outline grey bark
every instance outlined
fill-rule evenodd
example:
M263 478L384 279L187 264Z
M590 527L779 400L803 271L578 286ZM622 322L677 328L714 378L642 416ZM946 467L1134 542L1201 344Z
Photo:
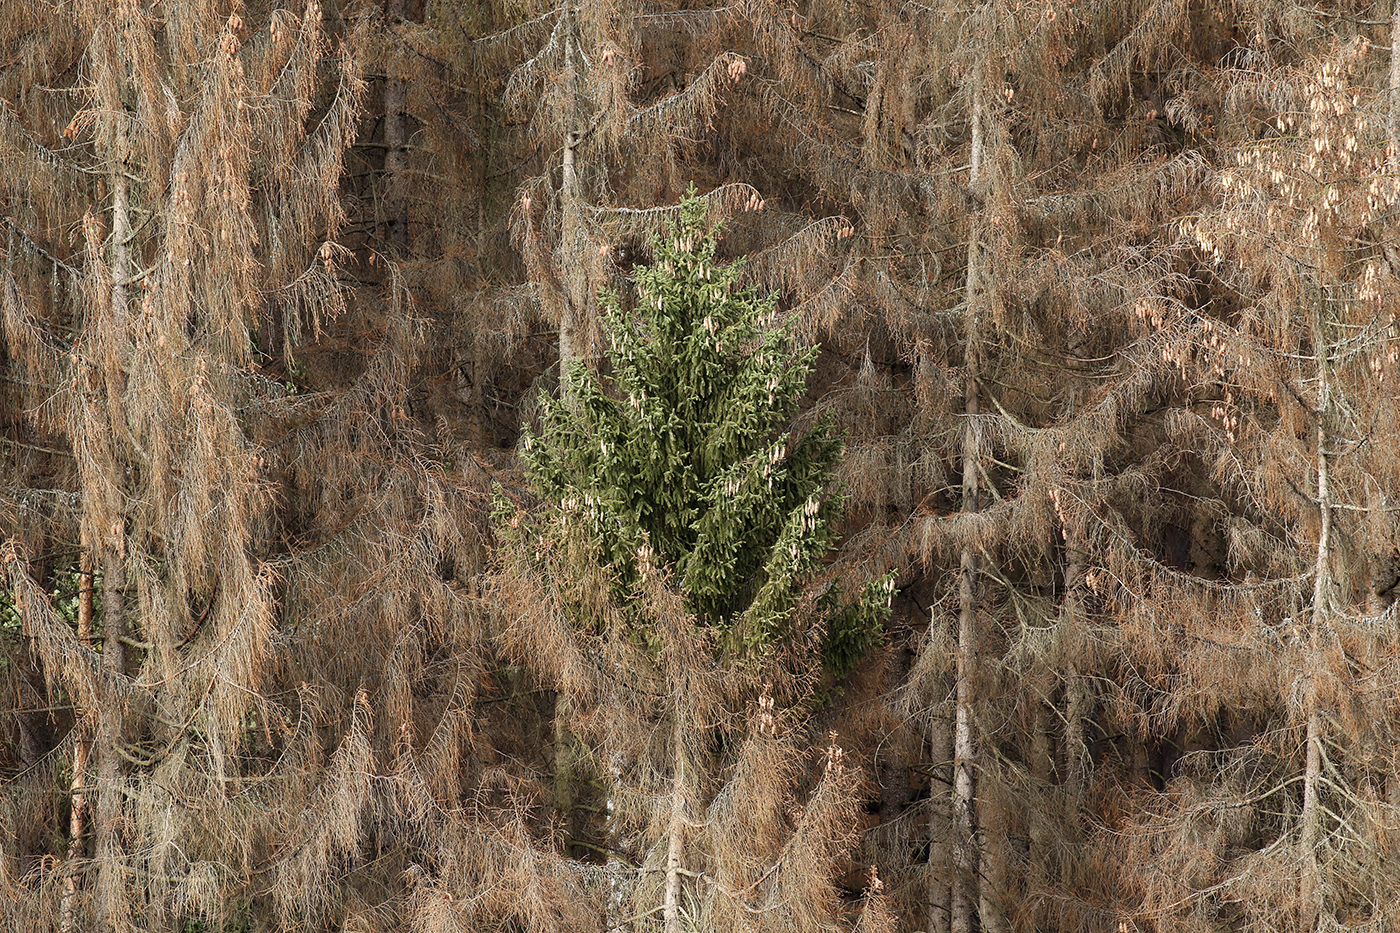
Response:
M931 771L929 779L929 841L927 906L929 917L927 927L929 933L950 933L953 857L952 852L956 839L952 831L951 792L953 788L953 733L946 699L941 697L935 701L936 711L931 723L930 746Z
M559 340L561 386L567 386L565 378L568 368L580 355L579 330L587 300L587 278L580 207L580 195L576 164L576 150L579 140L576 124L578 109L578 65L579 51L576 46L576 25L573 11L571 7L565 12L564 39L564 76L567 104L566 130L562 159L562 200L561 250L564 266L563 272L566 284Z
M97 865L97 891L96 906L98 926L103 929L120 929L126 880L121 857L121 847L117 829L124 799L122 769L119 747L124 731L123 702L121 684L125 674L124 637L125 602L120 583L124 577L121 559L112 551L103 562L103 614L104 636L101 669L104 701L99 712L96 740L96 803L94 825L94 843Z
M685 806L685 768L684 731L678 701L676 714L673 741L674 763L668 834L668 850L666 864L666 878L663 907L663 921L665 933L681 933L681 913L680 909L682 876L684 857L684 835L686 827Z
M104 636L101 669L102 706L99 710L94 751L96 775L94 825L94 847L97 861L96 916L100 929L120 929L126 881L121 862L117 826L123 805L122 768L119 746L124 732L123 685L125 662L123 639L125 634L124 567L125 530L119 520L116 526L98 532L107 536L92 543L101 557L103 580L103 624ZM116 333L125 333L129 314L129 282L132 270L132 231L128 179L129 146L124 137L117 140L106 171L111 200L111 225L107 247L110 284L109 327ZM125 386L121 372L105 371L108 411L121 413ZM102 491L114 499L120 499L120 492Z
M384 169L386 178L385 209L389 230L389 243L400 255L406 250L408 221L407 198L408 145L407 132L407 83L397 74L398 68L391 68L384 87L385 151ZM405 0L386 0L386 15L391 30L398 26L405 18Z
M1330 403L1329 362L1320 306L1314 313L1313 349L1317 359L1317 424L1315 429L1317 488L1320 528L1316 554L1315 579L1308 633L1309 654L1305 680L1304 699L1306 715L1305 763L1299 856L1302 866L1302 899L1305 927L1315 926L1320 910L1320 883L1317 850L1318 841L1319 789L1321 778L1321 712L1319 708L1317 677L1322 665L1323 628L1327 623L1331 599L1331 542L1332 508L1326 413Z
M87 831L88 809L88 764L91 744L85 737L75 741L70 790L71 794L66 873L60 909L60 933L72 933L77 928L75 914L78 889L77 876L77 864L84 854L84 837ZM80 641L91 648L93 634L93 597L94 575L91 549L84 534L79 569L79 588L77 634Z
M1061 624L1064 628L1062 648L1066 658L1065 679L1065 739L1066 783L1073 796L1080 797L1086 786L1091 765L1086 731L1090 704L1089 684L1080 672L1078 659L1083 647L1084 606L1082 590L1086 568L1084 535L1080 529L1067 529L1066 551L1065 592Z
M978 902L979 854L976 814L976 745L974 731L975 680L977 669L977 555L971 544L964 544L960 557L954 741L954 784L953 821L955 837L954 868L951 903L951 933L973 933ZM969 314L965 364L965 419L962 448L962 512L969 513L979 511L979 443L976 423L980 402L978 386L979 364L981 274L981 213L974 215L968 251L966 289ZM970 187L975 194L981 194L983 153L982 98L980 85L973 91L972 138Z
M1393 166L1400 158L1400 55L1396 53L1400 48L1400 0L1396 0L1392 10L1389 83L1389 104L1387 124L1388 150L1388 159Z

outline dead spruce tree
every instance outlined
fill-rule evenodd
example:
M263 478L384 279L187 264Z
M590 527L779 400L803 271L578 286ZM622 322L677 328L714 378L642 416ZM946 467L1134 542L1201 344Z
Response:
M1229 146L1216 175L1218 199L1187 226L1209 268L1211 311L1153 316L1156 328L1189 327L1196 339L1172 358L1184 376L1205 391L1192 430L1227 503L1231 565L1244 580L1237 590L1205 599L1212 609L1180 616L1188 629L1143 653L1179 671L1180 683L1165 700L1181 720L1227 717L1249 740L1184 757L1167 787L1157 817L1142 822L1132 856L1151 858L1165 869L1158 880L1142 879L1143 913L1157 922L1184 926L1229 920L1259 930L1385 929L1395 925L1393 835L1400 826L1394 789L1395 707L1383 682L1396 676L1400 635L1386 596L1394 560L1396 475L1389 453L1396 441L1394 300L1397 270L1389 244L1397 199L1386 120L1393 92L1364 40L1340 46L1329 36L1311 56L1289 65L1267 59L1220 77L1231 85L1241 116L1221 126Z
M646 54L645 10L628 3L563 3L497 33L472 40L477 67L491 69L509 63L501 102L510 120L524 123L523 144L548 154L534 175L522 178L511 230L528 270L533 296L559 330L560 380L573 360L594 358L599 340L595 295L606 283L615 242L600 227L612 217L611 173L622 167L654 178L658 168L673 162L671 149L713 117L725 94L746 73L742 57L722 51L686 85L649 103L633 99Z
M0 131L6 166L0 192L8 233L3 266L4 348L24 386L23 406L54 462L54 488L37 492L62 508L22 511L6 529L5 570L51 707L73 709L68 736L7 791L5 860L49 859L35 876L4 871L7 927L131 930L228 921L244 908L262 814L239 763L272 721L259 690L272 665L277 572L267 560L270 504L265 456L253 434L264 406L275 405L282 386L257 375L249 332L268 326L272 306L286 331L311 330L344 307L335 279L341 213L334 185L358 110L361 82L350 47L331 39L317 3L259 11L217 2L183 4L176 10L133 0L62 7L23 4L0 25L7 48L25 48L23 68L4 67ZM12 849L27 838L13 822L47 794L70 760L74 813L48 853ZM73 631L39 570L53 559L41 549L67 551L83 585L100 591Z
M859 916L935 933L966 930L1391 929L1395 838L1393 334L1393 170L1400 113L1391 5L1250 0L815 4L473 3L354 0L315 17L305 4L14 3L0 22L0 236L7 317L0 352L0 534L11 554L0 615L0 929L88 929L100 900L115 926L577 931L695 922L719 929L835 927L878 869L883 891ZM598 399L617 400L596 293L611 287L633 321L632 273L691 177L726 224L723 256L747 255L738 284L776 295L798 345L819 341L794 437L825 417L844 432L837 565L821 563L789 619L814 631L828 578L901 573L883 645L813 704L819 647L793 636L728 656L727 628L698 625L673 559L600 561L585 509L522 522L492 600L477 599L475 578L496 542L481 530L493 478L523 502L514 440L560 356L599 364ZM254 635L229 620L239 602L268 622Z
M501 17L496 31L470 38L470 66L463 69L463 81L488 82L505 122L492 153L484 155L515 188L509 230L524 269L524 283L481 287L469 304L474 324L462 336L483 362L472 364L473 390L499 353L484 354L479 348L492 345L532 354L529 332L540 323L557 330L560 375L574 359L593 361L601 348L596 294L629 268L670 211L650 205L674 201L681 194L682 165L695 140L713 135L712 119L744 83L748 61L712 26L741 20L736 10L659 11L634 3L581 4L563 3ZM829 217L811 234L806 216L745 209L763 205L754 188L732 174L716 179L705 199L713 213L734 219L749 238L782 253L750 266L783 271L754 276L771 287L818 248L828 245L844 221ZM552 799L567 823L577 829L587 820L587 776L572 765L566 709L558 716ZM796 250L781 249L787 239L798 241ZM695 40L677 44L678 34Z
M7 230L3 267L7 418L32 455L2 496L7 578L25 630L10 665L25 706L58 712L22 769L5 769L1 874L4 929L400 928L408 923L513 923L527 929L579 928L577 879L534 845L507 768L478 767L474 742L507 751L514 738L474 701L495 666L459 590L483 552L473 521L474 460L448 478L449 449L428 449L408 413L410 379L425 333L396 271L350 295L341 165L363 111L365 36L312 3L266 9L232 4L35 6L47 19L4 22L6 48L25 46L21 69L4 68L3 150L10 167L0 185ZM66 589L73 570L100 590L91 612Z
M511 609L538 604L509 634L518 652L569 697L576 731L590 740L608 789L607 855L611 881L600 890L617 925L644 923L659 915L664 930L821 930L835 918L834 866L855 830L853 774L837 746L810 735L801 717L826 666L846 667L876 638L888 593L884 580L861 588L853 599L841 596L837 582L819 573L837 503L825 489L841 446L823 424L801 432L790 424L815 351L796 351L772 301L737 287L742 265L715 262L716 232L705 229L703 201L688 198L665 236L653 239L651 264L637 269L636 299L606 298L607 375L575 365L569 391L544 406L539 433L521 441L529 472L547 505L539 528L528 534L515 514L513 559L502 594ZM794 813L794 769L826 744L824 771ZM881 917L877 884L866 923Z
M1062 170L1105 120L1084 88L1094 50L1074 46L1076 22L1063 23L1053 8L985 2L968 9L934 6L911 16L884 10L873 33L830 54L864 109L862 163L845 171L867 195L853 207L863 259L852 289L874 311L907 367L909 413L890 435L857 437L851 474L867 509L901 507L882 540L883 558L925 581L918 589L934 608L898 710L926 726L928 788L923 846L917 846L903 818L880 830L902 902L936 931L1035 927L1042 907L1073 901L1065 886L1075 874L1072 819L1088 777L1084 733L1090 710L1082 612L1057 612L1057 597L1078 589L1084 548L1063 548L1067 513L1054 508L1054 492L1100 467L1149 382L1121 366L1082 377L1091 341L1111 360L1124 333L1089 333L1080 300L1092 292L1101 315L1123 322L1125 298L1161 274L1148 255L1123 256L1107 220L1133 211L1157 178L1137 179L1112 208L1103 190ZM1097 409L1087 405L1085 385L1112 386ZM1056 107L1077 113L1071 128L1045 119ZM1017 850L1027 836L1037 857L1023 861Z

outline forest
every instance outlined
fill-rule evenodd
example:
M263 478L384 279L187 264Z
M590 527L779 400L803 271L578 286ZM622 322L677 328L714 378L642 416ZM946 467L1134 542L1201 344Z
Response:
M1391 933L1400 920L1400 2L1324 0L3 0L0 44L0 933L398 933Z

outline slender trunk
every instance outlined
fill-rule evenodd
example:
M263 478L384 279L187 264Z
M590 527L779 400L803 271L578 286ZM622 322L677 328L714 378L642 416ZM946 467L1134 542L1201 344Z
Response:
M1387 169L1393 174L1400 170L1400 0L1395 0L1392 10L1390 67L1388 87L1387 149ZM1374 548L1369 555L1367 613L1373 615L1378 615L1386 610L1395 598L1397 578L1400 574L1397 558L1388 540L1383 540L1379 554ZM1393 272L1400 273L1400 254L1388 237L1382 240L1382 251ZM1368 492L1372 498L1370 508L1383 514L1390 504L1389 498L1376 488L1369 488Z
M977 670L977 555L971 543L963 546L960 558L954 754L954 792L953 819L956 838L951 911L951 933L971 933L975 928L975 915L978 909L979 848L977 836L975 774L976 747L974 729L975 678ZM974 213L968 251L966 289L969 322L965 358L965 420L962 447L962 512L969 513L979 511L979 434L976 421L979 410L980 305L982 289L981 212ZM973 93L971 169L970 186L975 197L980 196L983 152L982 101L980 81Z
M1400 764L1393 764L1385 778L1385 798L1390 811L1389 826L1395 827L1395 816L1400 813ZM1400 864L1400 829L1391 828L1388 849L1393 864Z
M1024 812L1026 849L1022 882L1024 888L1031 890L1051 890L1064 876L1058 843L1070 841L1062 831L1064 808L1055 770L1055 750L1059 732L1057 720L1050 700L1035 703L1033 715L1028 770L1032 779L1032 792L1017 802ZM1036 909L1032 914L1043 918L1047 912Z
M562 251L566 289L559 339L561 391L567 391L566 373L569 367L579 355L579 330L587 300L586 289L586 271L576 163L576 148L579 140L575 125L578 103L578 65L573 11L570 7L566 12L564 44L564 75L568 112L562 160Z
M663 920L665 933L680 933L680 902L684 851L685 815L685 768L684 735L681 717L678 708L675 715L673 784L668 835L668 851L666 865L666 878L663 908Z
M1392 10L1390 67L1388 87L1387 151L1387 168L1393 174L1400 170L1400 0L1395 0ZM1374 548L1369 555L1367 613L1373 615L1378 615L1386 610L1394 600L1398 573L1397 558L1388 540L1383 539L1379 554ZM1383 238L1382 251L1393 272L1400 273L1400 253L1389 238ZM1377 488L1369 488L1371 510L1386 510L1390 504L1389 498Z
M110 297L111 327L122 329L126 326L129 301L129 280L132 272L130 203L129 184L127 177L127 153L123 151L113 160L107 174L112 199L110 240L108 246L108 260L111 278Z
M1005 820L1006 788L998 787L990 794L985 780L979 783L977 804L979 883L979 916L983 933L1004 933L1008 930L1004 898L1008 886L1010 857Z
M1387 156L1392 166L1400 161L1400 0L1396 0L1392 10L1391 33L1391 49L1389 83L1389 102L1387 126L1388 147Z
M953 853L956 838L952 832L950 798L953 782L951 767L953 759L953 732L950 725L946 700L940 699L937 705L942 708L933 719L930 738L930 755L932 766L929 781L929 808L928 915L927 930L931 933L950 933Z
M561 398L569 394L569 385L566 377L569 367L578 356L577 331L584 290L584 273L578 240L581 234L581 228L575 151L577 140L574 124L577 107L577 56L573 7L566 7L564 15L564 78L568 112L562 160L561 202L562 206L561 242L566 286L559 336L559 373ZM572 741L563 717L556 715L556 756L563 755L570 759L570 766L564 773L565 780L572 781ZM556 796L572 807L572 789L560 788L558 770L556 776ZM566 815L565 826L570 826L572 817ZM562 789L564 796L558 796Z
M389 236L388 241L397 253L402 254L407 246L408 213L407 208L407 176L408 160L407 137L407 83L399 73L400 67L391 64L384 88L385 152L384 170L386 178L385 205ZM390 29L394 29L405 19L405 0L387 0L385 11Z
M572 772L569 735L565 721L567 700L561 692L555 696L553 751L554 755L553 786L553 806L559 817L563 837L560 850L567 856L569 852L569 842L572 805Z
M120 681L124 674L125 663L123 642L125 607L121 584L123 576L120 558L110 552L103 563L103 608L104 638L101 669L104 701L99 711L95 749L97 778L94 829L97 870L97 915L99 929L119 929L124 897L125 879L120 857L120 842L116 829L123 803L122 760L119 751L123 731L123 713Z
M60 928L63 933L72 933L75 929L75 910L78 887L78 863L83 854L83 837L86 831L88 801L86 787L90 742L83 740L75 743L71 789L71 807L69 825L68 862L60 911Z
M69 829L68 862L60 911L60 930L64 933L72 933L76 928L74 913L77 893L77 863L84 851L83 838L86 832L88 803L86 786L90 745L88 740L80 738L75 742L72 772ZM77 634L80 641L90 647L93 636L93 596L94 576L91 550L84 535L80 556Z
M1397 562L1389 534L1382 533L1367 555L1366 577L1366 614L1372 616L1379 616L1388 609L1393 600L1397 575ZM1392 500L1375 484L1367 484L1369 518L1374 523L1383 527L1390 523L1389 514L1392 508Z
M1066 785L1074 798L1081 797L1087 783L1090 761L1086 729L1089 711L1089 693L1087 680L1080 674L1078 661L1083 645L1084 606L1082 589L1085 572L1085 543L1080 529L1067 529L1066 549L1065 592L1061 623L1063 627L1061 647L1065 657L1065 714L1066 726L1065 739Z
M556 696L554 723L554 764L553 787L554 808L559 817L559 824L563 837L560 850L567 858L574 855L574 843L580 836L577 805L579 776L579 760L573 735L569 728L572 709L570 701L562 692Z
M1319 869L1316 848L1317 843L1318 789L1321 771L1320 754L1321 730L1320 716L1317 708L1315 686L1310 675L1306 699L1308 706L1306 733L1306 749L1300 846L1303 871L1302 887L1303 927L1308 930L1316 924L1320 906ZM1315 623L1310 638L1310 648L1315 660L1320 643Z
M959 579L959 601L960 605L956 670L957 679L954 736L954 784L953 821L955 838L951 914L951 933L972 933L977 902L978 855L976 838L974 765L976 752L973 731L974 678L976 667L976 620L975 585L976 559L971 547L963 547ZM975 389L968 393L975 404Z
M1331 587L1331 508L1328 442L1326 415L1329 404L1329 362L1320 309L1314 313L1313 348L1318 365L1316 444L1317 494L1320 524L1316 556L1315 581L1309 624L1309 654L1305 676L1306 741L1300 855L1303 873L1302 886L1303 924L1310 929L1316 924L1321 905L1317 851L1320 783L1321 779L1321 716L1317 678L1322 666L1323 630L1330 609Z
M122 679L125 674L123 636L125 623L123 550L125 532L119 519L114 527L102 529L108 539L88 542L102 555L103 591L103 649L101 665L101 702L93 751L96 770L96 794L94 818L94 845L96 860L96 916L99 929L119 929L124 912L125 884L117 827L123 805L122 764L119 747L124 731L124 719ZM129 280L132 268L131 225L128 180L129 145L120 137L109 160L107 176L112 203L107 263L111 274L109 320L104 324L116 333L124 333L128 326ZM123 417L124 377L119 367L106 370L106 403L113 418ZM120 490L91 490L115 503L121 500ZM125 424L112 424L114 431L125 431ZM113 473L114 483L120 474Z

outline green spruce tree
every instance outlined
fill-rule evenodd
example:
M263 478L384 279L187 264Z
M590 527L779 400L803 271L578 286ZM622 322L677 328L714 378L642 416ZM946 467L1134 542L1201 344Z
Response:
M651 240L651 264L635 269L635 292L603 297L601 319L610 340L600 370L572 365L557 399L544 402L537 434L526 433L522 444L527 471L547 507L528 531L516 512L504 534L513 555L497 587L509 651L548 679L560 696L555 768L570 781L585 745L606 794L607 827L582 846L608 858L610 925L660 913L664 932L751 930L753 917L765 916L773 929L818 930L837 922L837 883L858 836L858 779L834 738L809 715L822 678L840 675L878 639L889 601L890 579L868 582L856 598L843 598L834 571L824 569L840 500L828 490L843 442L824 420L804 430L796 413L818 351L798 346L776 300L739 286L743 263L719 264L706 203L692 194L682 202L666 234ZM824 747L828 765L815 785L797 785L798 767ZM578 846L564 783L556 779L557 807L571 845ZM870 923L884 916L874 893Z
M699 625L716 629L720 645L730 655L757 648L791 632L792 610L832 543L831 520L840 500L825 493L843 446L826 421L804 434L791 425L818 350L795 346L791 325L776 310L776 299L738 286L744 264L716 262L716 229L706 230L706 203L693 195L682 202L676 224L652 242L653 264L637 268L635 302L626 304L616 295L603 295L602 313L610 344L602 373L579 364L569 371L565 391L545 404L539 438L527 433L523 443L527 467L542 497L582 516L601 561L613 574L618 595L634 589L641 564L667 568ZM842 668L876 637L887 588L875 585L866 598L844 609L831 597L817 615L829 625L827 661Z

